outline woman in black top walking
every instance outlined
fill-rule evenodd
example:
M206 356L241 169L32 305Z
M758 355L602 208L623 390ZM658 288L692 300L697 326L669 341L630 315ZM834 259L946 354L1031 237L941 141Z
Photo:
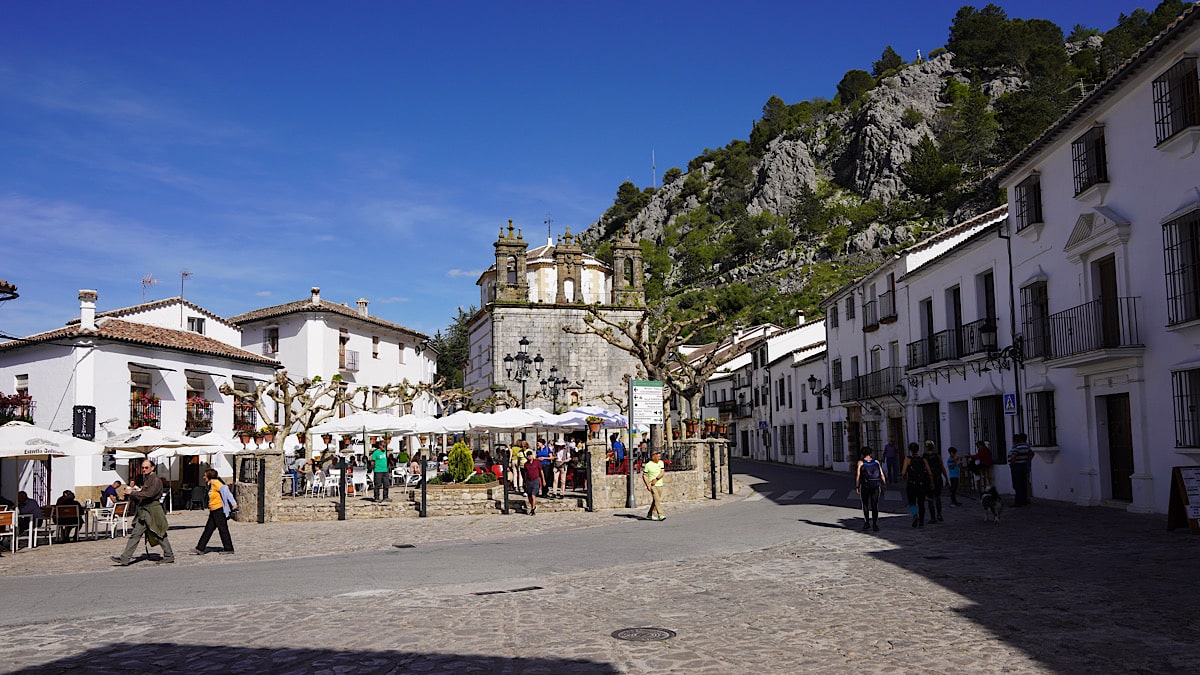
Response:
M925 523L926 506L925 502L932 480L932 473L925 459L920 453L920 446L915 442L908 445L909 456L905 458L901 474L906 481L907 500L912 520L912 528L923 527Z

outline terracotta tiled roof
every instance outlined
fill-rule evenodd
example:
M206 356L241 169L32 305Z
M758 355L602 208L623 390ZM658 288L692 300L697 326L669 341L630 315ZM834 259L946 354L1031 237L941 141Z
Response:
M991 181L1000 182L1021 168L1035 155L1101 103L1105 99L1117 91L1121 84L1154 60L1163 49L1194 27L1200 19L1200 3L1193 3L1162 31L1139 50L1111 72L1105 80L1068 110L1065 114L992 176Z
M217 315L181 297L176 296L137 305L96 313L96 319L107 317L118 318L132 315L143 312L180 303L208 317L227 325L232 325L228 319ZM79 316L67 322L67 326L80 324Z
M280 367L279 361L244 350L193 332L176 330L116 319L111 317L97 321L97 329L93 332L83 332L75 325L0 344L0 351L12 350L29 345L81 337L92 337L130 344L168 349L187 353L209 355L272 367Z
M355 308L321 299L318 304L314 304L310 298L284 304L263 308L231 317L227 320L232 324L240 326L244 324L266 320L289 315L307 312L327 312L354 319L373 325L408 334L420 340L427 340L429 336L405 327L373 316L360 314Z

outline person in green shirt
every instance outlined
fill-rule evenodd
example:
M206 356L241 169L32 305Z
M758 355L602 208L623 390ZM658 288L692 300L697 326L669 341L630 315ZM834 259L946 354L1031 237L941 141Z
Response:
M651 496L651 505L646 519L654 521L662 521L666 519L661 510L662 495L661 497L662 479L665 469L665 465L661 457L661 451L652 451L651 460L645 463L643 467L643 480Z
M373 472L373 479L374 501L378 502L383 501L388 501L390 477L388 468L387 455L381 442L375 446L370 456ZM382 489L383 500L379 498Z

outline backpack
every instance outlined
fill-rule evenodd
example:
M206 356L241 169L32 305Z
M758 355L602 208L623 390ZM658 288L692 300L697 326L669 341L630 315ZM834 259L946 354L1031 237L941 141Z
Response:
M906 473L907 482L914 485L922 486L929 485L931 478L928 471L926 462L923 456L918 455L910 458L907 474Z
M882 484L882 472L879 460L862 461L860 472L860 484L864 487L880 487Z

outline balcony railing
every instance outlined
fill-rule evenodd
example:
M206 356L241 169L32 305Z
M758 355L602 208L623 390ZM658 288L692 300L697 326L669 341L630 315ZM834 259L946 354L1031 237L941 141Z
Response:
M356 372L359 370L359 352L352 350L346 350L342 355L339 365L340 369L345 371Z
M899 367L887 367L866 374L859 377L858 393L860 398L874 398L894 395L901 382L901 373Z
M861 393L862 381L862 377L855 377L842 381L840 389L840 396L843 401L857 400L863 397Z
M965 356L975 354L985 354L989 351L987 342L984 338L985 333L990 333L992 337L991 342L994 349L997 332L997 322L995 318L984 318L963 325L961 329L961 354Z
M1044 356L1048 359L1058 359L1098 350L1126 347L1141 346L1137 326L1137 297L1099 299L1050 315L1047 320L1049 331L1049 353Z
M932 339L932 347L931 362L937 362L961 358L962 353L961 332L959 328L952 328L933 334Z
M36 403L29 397L20 393L7 396L0 393L0 425L12 421L22 421L33 425L33 419Z
M931 362L931 341L927 338L921 338L921 339L908 343L907 348L908 355L907 364L907 368L911 370L929 365Z
M737 405L737 416L740 418L748 418L753 417L753 407L751 404L743 403Z
M886 291L879 296L879 321L882 323L890 323L895 322L898 318L894 291Z
M185 431L190 432L208 432L212 431L213 425L213 415L212 402L205 400L189 400L186 405L186 410Z
M144 426L148 427L161 428L161 408L160 403L143 399L136 399L131 401L130 414L130 429L136 429Z
M240 432L254 432L257 428L257 414L253 403L246 401L237 400L233 406L233 430L235 433Z
M879 326L878 311L878 305L876 300L871 300L864 303L862 307L863 327L863 332L871 332L877 330Z

